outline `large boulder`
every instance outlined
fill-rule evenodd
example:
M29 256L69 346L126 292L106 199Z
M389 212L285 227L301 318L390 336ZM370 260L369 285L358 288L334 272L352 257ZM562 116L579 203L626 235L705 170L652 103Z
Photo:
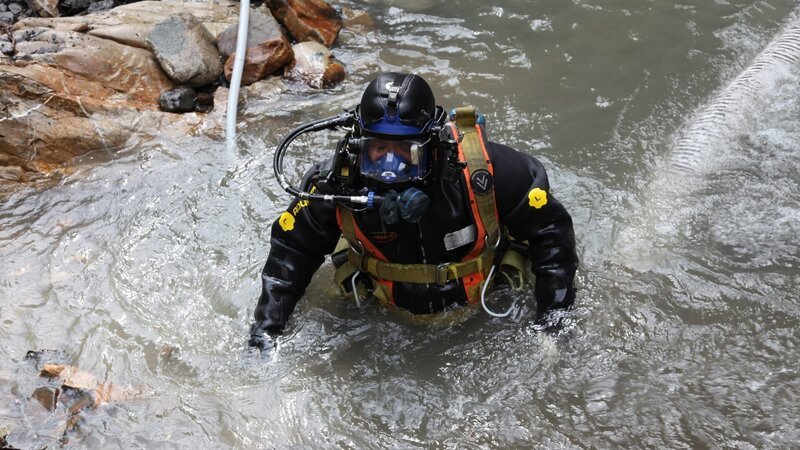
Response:
M264 7L260 7L251 11L249 16L246 48L252 47L270 41L280 39L286 40L280 26L271 13L270 10ZM219 52L223 59L227 59L235 52L238 35L238 22L229 25L224 31L217 36L217 47Z
M248 85L260 80L280 70L295 58L290 43L283 34L279 25L268 9L262 7L253 11L248 24L248 31L244 65L242 76L242 85ZM224 69L226 78L231 80L235 56L236 41L238 36L238 23L230 26L220 34L217 44L221 55L227 58Z
M112 41L80 33L41 28L14 31L15 49L14 57L9 60L18 66L36 64L54 67L49 84L56 85L59 81L60 73L65 72L82 77L86 81L95 82L142 102L155 104L160 92L173 87L173 83L165 75L151 53L143 49L122 45ZM75 94L82 92L84 86L76 86Z
M214 38L209 32L193 15L183 13L171 16L155 26L148 37L148 42L161 66L171 79L179 83L183 83L196 87L206 85L217 79L222 74L223 68L216 47Z
M275 16L289 31L292 36L299 42L303 42L312 40L330 47L335 41L342 26L342 21L333 7L321 0L268 0L269 6Z
M84 16L53 18L29 18L21 20L14 25L15 30L27 28L44 27L65 30L85 32L91 35L108 39L127 45L149 49L147 38L155 26L171 15L189 12L202 23L211 34L216 36L232 23L236 22L238 16L239 2L230 0L221 0L186 3L178 0L165 0L163 1L143 1L120 6L111 10Z
M275 39L246 49L241 85L248 85L265 78L269 75L281 69L295 59L292 46L285 39ZM235 57L235 53L228 58L225 64L225 75L228 80L232 79L232 74Z
M325 88L330 87L344 80L346 75L344 67L331 53L329 49L323 45L312 41L295 44L293 47L295 60L285 68L284 78L294 81L300 81L314 88Z

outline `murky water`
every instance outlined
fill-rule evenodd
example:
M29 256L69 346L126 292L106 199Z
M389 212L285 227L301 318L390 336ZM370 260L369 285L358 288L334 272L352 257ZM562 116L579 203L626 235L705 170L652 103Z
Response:
M294 88L252 102L243 113L239 151L229 155L222 143L200 136L176 142L156 138L112 154L94 154L81 161L76 174L40 192L22 188L3 201L0 211L0 425L13 427L10 443L27 449L54 444L30 413L30 392L42 383L22 359L29 349L60 349L67 360L107 382L143 388L146 396L84 414L68 445L92 448L289 448L729 447L738 448L790 447L800 441L799 317L800 210L800 71L796 67L774 77L758 101L737 112L747 120L714 143L712 170L666 176L676 139L797 13L795 1L502 1L490 2L346 2L371 13L380 27L375 33L343 33L335 53L350 69L349 81L331 91L315 92ZM546 337L533 330L529 295L498 294L495 302L517 302L511 319L492 319L484 314L450 327L412 327L375 305L356 306L340 301L330 286L331 268L327 263L314 279L273 361L261 361L242 354L259 287L258 275L269 248L269 226L290 200L271 177L274 144L293 126L355 104L366 81L380 70L415 70L435 86L439 103L449 107L471 102L487 115L489 135L545 161L555 193L573 214L582 262L577 306L565 331ZM333 137L318 136L295 151L296 172L327 154Z

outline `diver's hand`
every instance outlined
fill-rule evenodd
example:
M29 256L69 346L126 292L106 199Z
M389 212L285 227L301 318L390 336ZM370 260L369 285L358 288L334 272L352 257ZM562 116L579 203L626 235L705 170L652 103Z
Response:
M554 309L538 317L534 325L534 329L539 332L552 333L556 333L565 327L569 322L569 314L568 310L562 309Z
M262 353L267 352L272 352L277 346L276 336L280 333L270 333L261 326L260 323L256 322L250 327L250 338L247 345L251 348L258 348Z

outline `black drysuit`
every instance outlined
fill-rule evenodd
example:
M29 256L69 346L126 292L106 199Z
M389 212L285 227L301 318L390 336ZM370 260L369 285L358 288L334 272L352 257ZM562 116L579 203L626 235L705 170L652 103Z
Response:
M550 310L567 308L573 304L575 295L573 280L578 263L571 217L562 205L550 195L547 174L539 160L503 145L489 142L487 148L494 170L495 201L501 226L517 241L529 241L531 269L536 278L535 293L539 318ZM336 215L336 206L328 202L295 200L272 226L271 250L262 273L262 291L255 313L255 321L250 333L254 336L280 334L314 274L323 262L325 255L333 252L341 234ZM358 226L390 262L435 264L460 261L473 247L472 243L448 250L444 242L444 235L470 226L473 222L465 180L461 174L459 181L454 183L437 179L418 187L430 197L431 207L417 224L402 220L392 225L382 225L377 207L355 214ZM396 305L416 314L438 312L452 304L466 304L466 293L458 279L442 285L393 282L393 297ZM306 175L303 188L307 190L315 183L313 170ZM539 198L531 199L531 191L537 188L546 192L546 204L541 205L541 191L534 191Z

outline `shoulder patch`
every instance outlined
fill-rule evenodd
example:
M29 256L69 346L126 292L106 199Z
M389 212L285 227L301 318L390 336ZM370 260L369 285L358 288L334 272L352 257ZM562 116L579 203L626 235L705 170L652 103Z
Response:
M529 203L530 206L536 209L539 209L546 205L548 201L547 198L547 192L542 189L537 187L531 190L528 195Z
M491 192L493 188L493 178L489 171L484 169L480 169L473 172L472 173L470 178L472 189L475 193L481 195L485 195Z
M295 222L295 217L289 212L283 212L280 217L278 222L283 231L287 232L293 230Z

